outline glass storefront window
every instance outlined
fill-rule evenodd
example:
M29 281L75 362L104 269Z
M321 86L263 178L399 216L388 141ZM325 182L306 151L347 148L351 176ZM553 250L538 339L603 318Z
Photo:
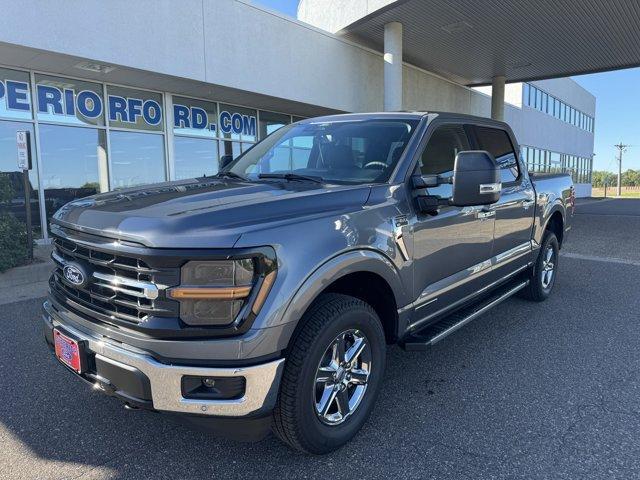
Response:
M108 174L105 131L100 129L42 124L39 127L42 164L43 171L41 176L42 186L44 190L47 220L63 205L72 200L108 190Z
M124 131L110 131L111 173L112 183L111 190L161 182L166 181L165 162L164 135Z
M200 177L206 175L214 175L218 172L219 166L218 141L214 140L176 136L174 139L174 165L175 177L177 180Z
M221 147L220 156L231 155L234 159L238 157L242 152L242 144L239 142L225 141L221 141Z
M173 118L173 125L166 125L173 130L173 168L175 180L213 175L218 172L221 157L229 155L235 158L252 148L256 142L284 126L305 119L286 114L243 107L168 94L167 103L172 112L165 116L164 93L100 83L96 81L63 78L54 74L37 74L0 67L0 212L8 211L21 218L25 217L22 175L17 169L15 131L30 130L34 163L29 173L33 226L36 237L47 237L47 232L41 232L41 215L48 219L64 204L75 199L111 190L166 181L167 177L167 155L165 151L165 118ZM276 151L277 161L289 168L301 168L307 164L313 142L299 138ZM39 204L39 188L43 191L44 205ZM584 124L587 129L589 118L584 118Z
M16 132L22 130L31 132L30 136L33 167L28 173L30 186L30 204L32 224L34 234L34 238L42 238L38 192L38 179L35 140L32 123L5 121L0 121L0 213L8 213L24 223L26 219L26 213L24 195L24 181L22 171L17 168L17 155Z
M242 107L238 107L230 105L220 104L220 110L218 130L221 138L254 142L257 140L257 111L255 110Z
M39 121L63 123L73 125L105 126L102 85L93 83L43 75L36 75L36 114Z
M217 108L215 103L211 102L181 97L173 96L173 130L175 135L186 135L210 138L216 138L218 134L217 129Z
M288 115L277 113L265 111L260 111L259 116L260 120L259 124L260 134L260 139L264 139L268 135L272 133L283 126L288 125L291 121L291 117Z
M2 68L0 68L0 118L19 120L32 120L30 82L29 73Z
M140 90L128 88L112 86L107 86L107 99L109 127L153 131L164 131L163 99L162 94Z

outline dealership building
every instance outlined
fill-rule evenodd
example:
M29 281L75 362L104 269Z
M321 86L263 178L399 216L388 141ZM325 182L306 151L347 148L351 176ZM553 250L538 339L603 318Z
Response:
M296 20L244 0L55 1L35 0L27 9L18 2L3 2L3 27L0 31L0 167L3 196L0 209L20 212L24 207L22 183L16 164L16 131L29 130L34 163L30 174L33 219L38 238L47 241L46 221L63 203L86 195L138 185L215 174L222 155L238 155L276 129L302 118L332 113L392 110L449 111L503 119L513 127L530 170L538 172L571 172L580 197L590 195L597 99L567 75L622 65L625 59L613 58L614 65L584 66L586 61L576 54L580 68L553 69L559 61L532 48L535 26L504 10L520 4L490 0L481 11L471 0L462 0L454 11L451 2L371 0L301 0ZM510 19L509 26L492 35L497 43L477 43L498 30L491 15ZM505 55L501 43L517 42L530 46L508 46L514 55Z

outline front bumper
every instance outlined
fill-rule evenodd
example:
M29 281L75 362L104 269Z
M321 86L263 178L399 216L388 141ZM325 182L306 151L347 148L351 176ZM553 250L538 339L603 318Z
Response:
M114 395L134 405L141 405L156 410L184 414L193 414L222 417L245 417L265 414L274 407L284 363L284 358L253 366L218 368L179 365L160 363L144 351L120 343L116 343L105 337L81 331L68 324L45 303L43 317L46 341L51 345L53 341L53 328L57 327L61 328L83 342L92 360L93 370L81 376L86 380L94 384L97 388ZM185 398L182 391L182 379L186 377L244 377L245 381L244 393L240 398L220 400Z

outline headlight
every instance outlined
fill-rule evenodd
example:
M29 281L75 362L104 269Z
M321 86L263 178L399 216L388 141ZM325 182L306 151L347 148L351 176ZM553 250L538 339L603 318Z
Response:
M223 326L232 324L244 307L251 308L251 313L257 315L275 279L275 265L262 258L243 258L245 259L206 261L190 261L181 268L181 285L167 290L168 297L180 301L180 318L187 324L193 326Z

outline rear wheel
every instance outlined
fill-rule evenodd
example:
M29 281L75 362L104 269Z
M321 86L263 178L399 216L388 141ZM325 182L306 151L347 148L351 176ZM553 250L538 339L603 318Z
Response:
M559 251L559 245L555 234L550 231L546 231L543 237L538 257L533 267L530 271L529 280L529 285L522 291L525 298L535 301L544 301L549 297L555 283L558 265Z
M355 436L365 422L371 411L379 390L385 366L385 338L381 323L375 311L366 303L356 298L337 294L324 294L302 318L302 327L294 340L286 362L279 395L273 418L273 430L278 437L292 447L307 453L318 454L328 453L343 445Z

